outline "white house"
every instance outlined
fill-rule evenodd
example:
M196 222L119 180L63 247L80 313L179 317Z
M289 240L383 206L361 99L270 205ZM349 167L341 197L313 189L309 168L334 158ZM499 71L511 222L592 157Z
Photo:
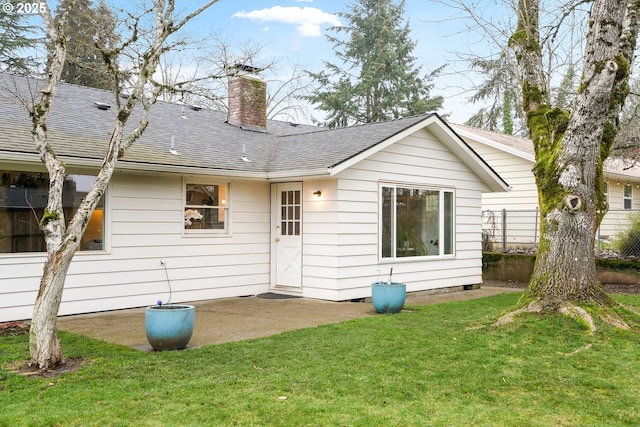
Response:
M250 74L231 79L229 114L182 105L159 102L152 107L149 128L121 160L101 204L93 216L68 273L60 315L144 306L159 300L181 302L274 292L336 301L370 296L370 284L393 268L395 280L406 282L408 292L481 283L481 193L507 190L508 184L436 114L332 130L265 120L265 83ZM1 74L0 131L0 321L30 318L38 288L44 259L42 238L37 226L47 195L47 177L31 142L29 115L15 98L15 91L27 96L40 82ZM60 157L66 162L69 174L65 191L66 216L70 216L96 175L114 117L114 94L97 89L61 84L50 115L49 136Z
M535 243L538 223L529 215L525 218L523 211L531 212L538 208L538 194L532 169L535 161L533 143L529 139L506 135L457 124L451 124L452 128L497 172L511 185L509 193L484 193L482 199L482 211L491 211L497 215L503 210L512 211L512 220L514 231L508 238L510 243ZM634 163L630 163L618 158L609 158L604 163L605 182L609 211L601 223L600 236L604 239L615 238L615 236L626 231L629 225L632 212L640 208L640 167Z

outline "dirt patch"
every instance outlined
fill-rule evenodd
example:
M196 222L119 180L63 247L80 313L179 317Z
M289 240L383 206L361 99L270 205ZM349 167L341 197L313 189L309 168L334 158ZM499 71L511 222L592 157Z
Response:
M64 373L74 372L81 368L85 364L85 359L81 358L70 358L65 359L65 363L57 367L51 369L45 370L38 369L37 367L31 365L28 361L20 362L16 362L8 368L10 372L29 377L44 378L55 378Z
M23 322L13 322L7 323L0 324L0 337L14 336L21 335L25 334L29 332L29 325Z

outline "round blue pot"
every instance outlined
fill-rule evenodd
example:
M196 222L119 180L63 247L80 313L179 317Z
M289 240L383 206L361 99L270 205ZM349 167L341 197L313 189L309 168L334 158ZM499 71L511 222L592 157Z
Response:
M404 305L406 296L406 284L398 282L374 282L372 285L372 303L377 313L396 313L400 312Z
M193 333L195 317L195 307L191 305L167 304L147 307L145 313L145 324L147 339L154 350L167 350L182 349L186 347Z

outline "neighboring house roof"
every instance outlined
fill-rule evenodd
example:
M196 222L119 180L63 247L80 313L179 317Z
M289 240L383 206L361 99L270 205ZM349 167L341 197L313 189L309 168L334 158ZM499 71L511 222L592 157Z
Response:
M532 141L528 139L494 132L459 124L450 123L450 125L458 134L464 138L469 138L480 143L493 147L530 161L535 161L534 147Z
M458 134L464 138L469 138L479 143L492 147L533 162L535 161L535 157L533 143L530 139L507 135L471 127L464 125L450 123L450 125ZM634 161L621 158L607 158L604 163L604 173L611 178L618 178L622 180L640 180L640 166Z
M119 164L119 168L184 172L198 170L202 173L266 178L320 174L334 174L364 154L369 155L410 132L426 127L437 136L494 191L504 191L508 187L501 177L435 114L429 114L384 122L333 129L268 120L266 132L254 132L226 123L227 113L205 109L194 109L186 105L158 101L151 109L148 127L141 138L128 149ZM115 95L109 91L61 83L54 99L48 122L48 137L57 152L67 163L100 167L116 114ZM44 85L41 80L0 73L0 151L5 160L33 160L36 153L31 136L31 121L26 109L20 102L31 102L31 95ZM127 129L132 131L140 115L138 110L130 120ZM170 153L173 138L178 155ZM110 105L111 109L99 109L105 105Z

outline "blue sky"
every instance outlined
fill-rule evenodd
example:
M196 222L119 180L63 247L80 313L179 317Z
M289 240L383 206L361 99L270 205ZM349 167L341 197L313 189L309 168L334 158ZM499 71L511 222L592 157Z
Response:
M256 1L221 0L188 25L187 31L190 35L205 38L213 34L240 46L246 43L257 43L265 46L260 53L266 63L275 60L280 64L289 64L313 71L320 71L324 60L335 63L332 44L324 37L329 26L342 24L335 13L345 10L350 1L321 0ZM445 108L441 113L449 113L451 121L462 123L480 107L466 104L467 94L461 94L464 88L469 88L471 75L465 71L466 65L458 62L453 52L474 49L486 49L485 45L477 43L479 37L476 33L465 30L466 21L455 19L460 13L437 2L425 0L407 0L405 10L411 29L411 38L418 43L414 53L417 58L416 65L422 65L424 71L429 71L448 63L446 75L435 80L436 85L431 95L445 95Z
M201 42L190 46L192 56L206 55L213 36L233 46L261 45L260 58L252 65L259 66L275 62L283 76L290 76L290 70L294 68L316 72L323 69L323 61L340 64L334 57L333 46L325 37L328 28L334 25L346 24L335 14L346 9L354 0L220 0L199 16L192 20L180 33L189 40ZM442 75L434 80L435 87L430 94L443 96L445 100L444 107L439 113L446 114L451 122L462 123L479 110L480 105L471 105L467 102L474 79L478 79L477 75L469 71L468 65L457 58L456 52L472 52L477 55L486 55L493 50L488 39L469 29L471 23L461 11L444 4L450 0L405 0L405 19L409 21L411 32L411 39L417 43L414 53L417 66L421 66L424 73L430 72L443 65L447 65ZM484 14L493 25L500 26L502 3L485 0L478 0L473 6L475 12ZM182 17L206 2L202 0L177 0L178 11L182 8ZM135 0L107 0L109 4L131 11ZM50 8L55 9L57 1L48 2ZM189 61L187 53L181 57ZM321 119L321 114L311 114Z

